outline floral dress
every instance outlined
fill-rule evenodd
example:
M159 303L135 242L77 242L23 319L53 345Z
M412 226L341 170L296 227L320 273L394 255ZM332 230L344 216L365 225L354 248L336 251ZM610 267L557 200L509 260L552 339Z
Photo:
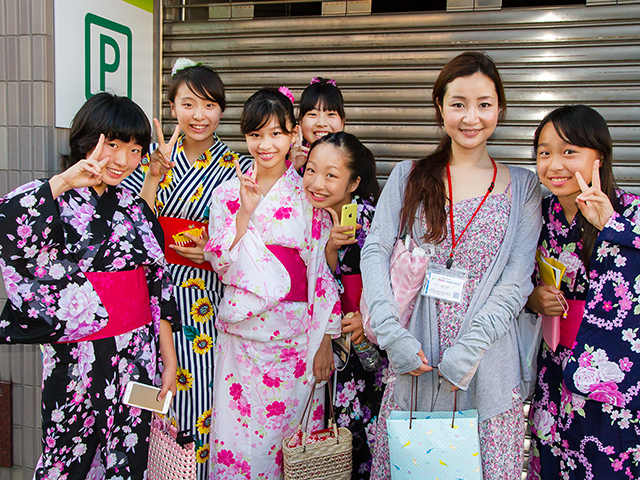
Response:
M567 222L558 199L554 195L543 200L543 226L539 247L543 255L556 258L567 267L560 287L566 299L586 300L585 311L573 350L559 345L554 353L543 341L538 360L538 374L530 418L532 439L528 479L627 479L640 478L640 375L634 365L640 362L640 340L637 335L640 327L640 236L640 197L618 191L621 213L615 213L598 236L590 261L590 271L586 272L580 256L582 246L580 225L576 215L571 223Z
M486 201L456 246L455 253L455 266L465 268L469 273L469 277L462 300L459 304L436 300L441 354L455 343L462 321L475 290L499 249L506 231L511 207L508 188L506 192L488 196ZM511 409L478 424L482 461L483 479L488 480L520 479L523 458L525 427L523 411L523 403L517 386L513 393L513 403ZM389 448L387 439L386 420L392 410L401 410L394 400L395 375L391 375L383 399L376 435L373 466L371 478L380 480L390 478ZM456 232L462 232L483 197L475 197L454 204L454 224ZM435 246L435 254L432 260L444 264L449 255L451 247L451 229L447 228L447 239Z
M382 363L376 372L368 372L364 370L357 354L352 346L349 359L343 370L336 372L336 395L334 401L334 409L338 425L349 429L353 436L353 465L352 480L369 480L372 459L370 446L374 440L376 423L389 370L385 352L381 350ZM356 234L358 239L357 243L343 247L338 251L338 265L336 275L339 280L348 275L360 275L360 252L370 228L376 208L368 201L356 196L352 202L358 205L357 223L363 226Z
M210 431L214 359L215 328L214 323L215 314L222 295L223 287L215 273L209 270L170 263L169 266L174 283L173 293L178 304L182 327L181 333L174 335L178 364L177 380L178 392L173 404L180 428L190 430L196 441L198 468L198 479L203 480L207 477L209 450L208 436ZM236 175L233 160L237 157L243 171L249 167L250 159L233 152L214 134L214 144L191 166L184 152L182 134L172 151L171 160L177 164L160 182L156 196L156 207L158 216L174 217L201 222L208 222L210 198L214 189ZM148 157L144 157L139 168L121 184L137 194L141 189L148 166ZM157 144L151 144L150 153L157 149Z
M315 355L325 334L337 335L340 331L340 307L336 285L325 260L324 249L332 223L327 212L313 209L303 190L301 178L291 166L262 199L250 218L247 231L232 249L231 245L236 237L236 217L240 206L239 181L236 177L214 190L211 207L210 238L204 253L226 286L216 319L217 337L211 434L211 480L236 479L280 479L282 475L282 440L293 434L301 419L304 407L312 391L312 368ZM290 273L268 247L285 247L295 251L306 267L308 287L302 294L308 301L285 301L293 286ZM312 413L313 428L321 427L324 419L324 390L316 389Z
M143 478L146 470L151 413L122 404L121 398L129 380L160 386L161 362L158 347L160 318L171 321L174 328L179 328L175 302L170 297L171 287L161 246L162 232L151 211L143 201L120 187L110 187L99 197L91 187L67 191L53 200L49 181L34 181L15 190L0 200L0 221L4 226L0 241L0 264L10 302L0 320L0 343L43 343L42 418L42 453L37 469L40 478L48 480ZM123 334L92 341L77 341L107 326L108 314L88 277L89 272L119 272L133 270L144 267L151 305L151 323Z

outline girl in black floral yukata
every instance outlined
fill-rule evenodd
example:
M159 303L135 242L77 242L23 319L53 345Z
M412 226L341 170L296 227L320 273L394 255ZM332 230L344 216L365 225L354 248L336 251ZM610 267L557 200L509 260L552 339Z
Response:
M170 296L170 284L162 248L162 231L152 212L142 199L119 186L120 182L136 168L150 143L150 126L144 112L128 98L101 92L88 100L75 116L70 132L70 154L62 159L65 171L47 180L37 180L22 186L0 199L0 222L4 225L0 240L0 264L9 299L0 318L0 343L43 343L42 420L42 454L34 475L37 480L140 479L145 478L151 412L125 405L121 400L127 383L133 381L161 386L160 400L170 391L176 393L176 358L171 331L179 328L176 305Z
M343 287L342 302L343 314L348 315L342 320L344 333L351 333L351 344L361 344L365 338L361 316L357 310L362 286L360 275L360 252L370 228L380 190L377 182L375 160L372 153L353 135L343 132L328 134L312 144L308 156L303 182L306 194L314 207L326 209L332 215L334 223L325 251L328 263ZM336 393L334 405L338 425L349 428L353 434L353 465L352 480L368 479L371 466L371 453L370 446L374 436L376 423L388 372L388 362L383 352L381 365L373 372L365 371L355 351L352 347L349 358L344 369L336 373ZM354 235L345 233L352 227L341 227L338 215L344 205L356 203L358 210L357 222L359 226Z

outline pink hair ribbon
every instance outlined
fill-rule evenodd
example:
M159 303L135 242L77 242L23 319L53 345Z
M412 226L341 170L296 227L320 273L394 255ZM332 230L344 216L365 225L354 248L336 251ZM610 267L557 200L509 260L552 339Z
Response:
M336 79L329 79L324 81L326 82L324 83L332 85L337 88L337 84L335 80ZM321 83L319 82L321 81L319 77L313 77L310 82L310 85L317 83Z
M278 91L284 95L290 100L293 105L295 101L295 99L290 89L284 86L280 86L282 87L279 87Z

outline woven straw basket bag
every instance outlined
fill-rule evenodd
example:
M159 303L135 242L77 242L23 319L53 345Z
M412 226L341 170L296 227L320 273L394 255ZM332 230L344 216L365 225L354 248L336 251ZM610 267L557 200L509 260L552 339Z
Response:
M352 472L352 434L347 428L343 427L338 428L336 424L330 386L330 408L331 418L329 422L330 435L315 443L306 443L308 436L307 429L315 386L314 384L302 418L293 436L285 439L283 443L284 480L350 480ZM302 423L306 416L306 420L302 436L302 444L290 448L289 444L292 438L302 427Z

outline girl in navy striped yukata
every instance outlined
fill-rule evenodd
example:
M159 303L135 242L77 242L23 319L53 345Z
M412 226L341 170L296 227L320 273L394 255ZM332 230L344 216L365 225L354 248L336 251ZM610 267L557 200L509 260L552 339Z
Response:
M154 118L158 135L158 143L150 146L151 154L144 158L139 168L123 182L124 186L140 194L155 210L165 233L165 251L175 286L173 290L180 311L182 330L174 336L178 360L177 379L178 393L175 400L177 419L181 429L190 429L195 438L199 465L198 477L203 480L207 475L214 362L213 344L215 340L214 317L223 292L222 285L203 255L203 248L207 240L207 224L209 216L209 204L213 190L219 185L235 176L234 159L238 160L243 171L249 167L250 160L230 150L215 133L226 105L224 84L213 69L186 59L178 59L174 64L168 96L171 104L172 115L179 121L168 144L164 142L160 123Z

